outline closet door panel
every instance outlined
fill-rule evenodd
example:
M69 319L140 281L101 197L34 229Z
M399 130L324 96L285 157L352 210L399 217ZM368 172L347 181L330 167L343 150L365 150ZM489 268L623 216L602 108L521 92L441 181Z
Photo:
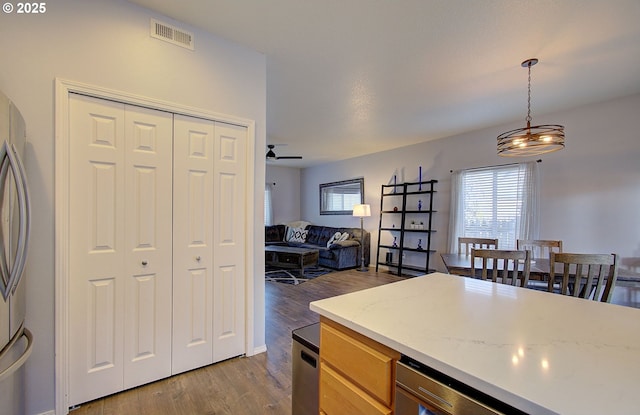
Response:
M174 256L173 347L172 370L173 374L210 364L213 360L212 331L212 300L213 276L212 272L213 254L212 242L213 216L213 184L214 122L180 115L174 115Z
M73 94L70 97L70 218L69 236L70 240L69 337L70 366L69 397L70 404L77 404L119 391L123 386L123 360L124 260L126 254L124 228L125 160L124 105Z
M216 123L215 129L214 198L213 250L215 259L213 268L214 276L213 298L214 310L213 330L214 342L214 361L219 361L245 353L245 261L246 231L245 222L247 213L246 200L246 151L247 129L243 127L221 123Z
M129 388L169 376L171 372L172 234L172 171L173 115L169 113L133 106L125 106L126 148L126 173L125 230L127 249L125 298L124 387Z

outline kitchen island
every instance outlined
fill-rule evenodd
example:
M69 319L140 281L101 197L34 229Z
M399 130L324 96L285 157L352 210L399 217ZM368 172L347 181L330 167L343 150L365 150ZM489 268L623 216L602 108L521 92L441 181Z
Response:
M387 285L313 302L309 307L322 316L392 350L405 355L518 409L531 414L632 414L640 412L640 309L602 303L439 273L435 273Z

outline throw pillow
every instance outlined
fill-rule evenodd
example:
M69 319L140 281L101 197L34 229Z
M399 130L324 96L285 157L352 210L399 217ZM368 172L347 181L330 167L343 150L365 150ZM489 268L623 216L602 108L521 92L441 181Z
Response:
M345 232L341 235L340 239L336 242L341 242L346 240L350 238L350 234L348 232Z
M329 239L326 246L328 248L334 243L339 241L342 236L343 235L339 232L335 232L333 236ZM348 233L347 236L348 238Z
M286 240L288 242L302 243L306 242L308 231L302 228L294 228L290 227L287 231L287 235Z

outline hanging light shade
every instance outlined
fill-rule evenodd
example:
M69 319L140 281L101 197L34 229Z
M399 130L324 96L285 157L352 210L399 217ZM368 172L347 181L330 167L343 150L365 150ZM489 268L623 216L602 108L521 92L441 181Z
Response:
M539 59L534 58L523 61L521 66L528 68L528 111L526 119L527 127L516 129L500 134L497 138L497 150L499 156L514 157L534 156L559 150L564 148L564 126L552 124L544 125L531 126L531 67L537 63Z

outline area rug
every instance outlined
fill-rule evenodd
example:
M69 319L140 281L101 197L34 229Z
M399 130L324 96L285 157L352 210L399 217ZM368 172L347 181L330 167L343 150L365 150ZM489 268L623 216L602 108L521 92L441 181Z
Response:
M334 271L330 269L316 266L314 267L307 267L304 271L304 276L300 276L300 270L296 269L283 269L271 267L266 267L265 272L265 280L278 282L295 285L298 285L302 283Z

